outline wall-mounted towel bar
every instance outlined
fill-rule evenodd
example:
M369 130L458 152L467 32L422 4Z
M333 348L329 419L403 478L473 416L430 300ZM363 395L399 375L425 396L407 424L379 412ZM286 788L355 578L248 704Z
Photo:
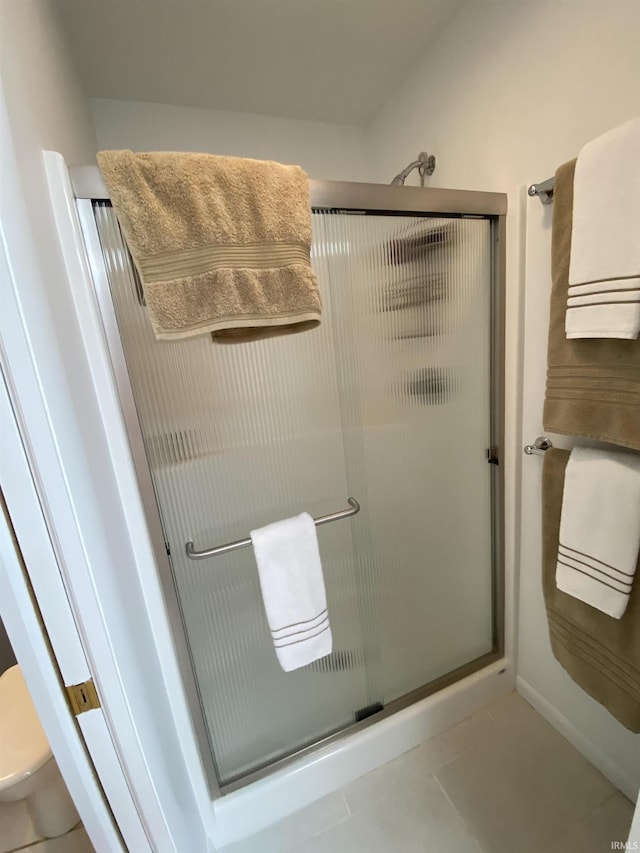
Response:
M230 552L245 547L252 545L251 538L247 538L222 545L201 551L194 550L194 544L192 540L185 544L185 551L188 558L193 560L197 560ZM357 514L360 510L360 505L356 499L349 497L347 500L350 508L313 519L316 526L343 519Z
M524 448L524 453L528 455L543 455L546 450L553 447L551 440L544 436L539 436L533 444L526 445Z
M555 176L540 183L530 185L528 189L528 195L532 197L538 196L543 205L550 205L553 201L553 197L555 181Z

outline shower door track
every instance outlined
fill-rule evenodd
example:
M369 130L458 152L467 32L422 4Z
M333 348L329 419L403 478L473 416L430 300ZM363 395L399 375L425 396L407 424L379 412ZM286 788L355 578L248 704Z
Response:
M400 216L405 215L485 219L491 222L491 318L490 341L491 447L488 454L492 472L491 492L492 546L492 647L491 651L390 702L372 715L223 785L219 781L188 643L171 564L169 546L165 538L119 332L93 209L94 202L110 202L109 196L97 166L81 166L69 170L93 281L150 535L178 658L186 697L211 795L215 798L239 789L317 751L340 741L480 670L503 657L505 624L504 561L504 333L506 195L502 193L310 180L311 205L314 211L366 215Z

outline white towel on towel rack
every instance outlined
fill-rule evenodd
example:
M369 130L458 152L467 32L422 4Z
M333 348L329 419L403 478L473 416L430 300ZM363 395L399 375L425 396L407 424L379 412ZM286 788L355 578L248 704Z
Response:
M584 146L578 157L575 171L573 213L568 297L565 328L567 338L599 338L636 339L640 332L640 116L608 132Z
M559 589L618 619L622 617L629 601L640 548L640 453L588 448L573 448L566 469L560 522L560 539L556 572L556 584Z
M307 512L297 516L276 522L250 532L257 565L265 609L277 658L283 670L287 672L304 666L332 652L332 637L327 608L325 587L314 520Z

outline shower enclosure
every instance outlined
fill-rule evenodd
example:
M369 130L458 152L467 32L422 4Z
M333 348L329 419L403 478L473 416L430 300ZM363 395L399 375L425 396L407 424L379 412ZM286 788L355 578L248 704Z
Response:
M209 336L157 343L145 309L144 294L110 204L95 175L87 185L86 174L75 179L80 218L142 494L195 726L213 793L227 793L311 749L375 721L484 666L501 656L503 635L501 439L505 196L499 194L312 181L313 261L322 294L323 321L314 331L244 344L214 344ZM248 536L250 529L306 510L316 517L349 509L348 498L357 499L361 511L317 528L334 646L331 655L291 674L280 670L270 639L252 550L245 547L196 560L187 552L207 550Z

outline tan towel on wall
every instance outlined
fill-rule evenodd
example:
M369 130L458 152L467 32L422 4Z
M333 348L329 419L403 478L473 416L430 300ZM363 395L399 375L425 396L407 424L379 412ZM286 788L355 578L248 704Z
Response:
M543 590L553 654L577 684L604 706L627 728L640 733L640 583L635 583L624 615L618 621L556 588L555 578L565 471L569 456L569 451L552 449L546 451L544 460L542 501L543 577Z
M552 249L552 285L548 356L547 386L543 417L544 428L553 432L578 436L640 449L640 340L566 339L565 327L571 242L573 195L575 160L560 167L555 174Z
M305 330L319 325L321 308L316 279L310 264L311 212L307 174L299 167L241 158L173 152L139 153L126 150L98 152L98 162L121 226L142 280L156 339L173 340L211 332L216 340L240 341Z

